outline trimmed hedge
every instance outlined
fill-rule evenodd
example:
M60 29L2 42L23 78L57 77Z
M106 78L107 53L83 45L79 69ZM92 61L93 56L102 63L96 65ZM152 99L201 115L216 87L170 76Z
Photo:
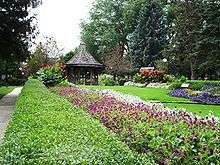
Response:
M15 87L9 86L5 87L7 86L3 86L1 87L0 88L0 99L7 94L11 92L14 88Z
M203 86L208 85L219 86L220 88L220 81L216 81L206 80L208 81L202 80L188 80L187 83L190 83L192 87L192 89L197 90L203 89L202 88Z
M126 145L121 142L113 135L108 133L108 131L100 124L98 120L93 119L85 112L81 109L75 108L67 100L49 92L44 85L37 80L29 80L24 87L20 96L17 102L16 109L8 128L3 143L0 148L0 164L153 164L147 160L148 159L130 150Z

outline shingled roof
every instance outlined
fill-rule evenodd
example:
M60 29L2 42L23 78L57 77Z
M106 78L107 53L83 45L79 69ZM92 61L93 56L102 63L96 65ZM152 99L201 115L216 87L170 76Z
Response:
M72 66L90 67L103 67L103 65L96 61L92 55L86 51L86 48L84 43L81 43L79 49L80 49L78 53L71 58L67 63L67 65Z

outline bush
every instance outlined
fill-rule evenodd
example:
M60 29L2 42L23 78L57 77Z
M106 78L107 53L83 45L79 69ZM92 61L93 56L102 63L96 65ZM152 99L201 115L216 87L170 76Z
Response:
M177 79L176 81L172 82L169 87L170 90L177 89L181 87L182 83L183 82L179 82Z
M61 83L62 79L62 73L59 67L55 66L56 65L52 66L49 65L45 67L41 69L39 69L41 70L37 73L39 78L44 84L44 85L49 86L54 86L60 83Z
M146 83L147 82L159 82L163 81L163 77L165 73L164 71L154 70L144 70L141 72L141 76L144 77Z
M111 75L104 74L99 77L99 81L100 85L107 86L114 86L115 84L114 77Z
M214 86L218 87L216 86L220 87L220 81L210 81L196 80L188 80L187 83L190 83L192 87L192 89L196 90L200 90L204 87L202 86L212 85L210 86Z
M173 75L165 74L163 78L164 83L165 82L169 82L170 83L175 81L176 79L177 78Z
M16 110L8 127L3 143L0 148L0 160L1 164L138 164L147 164L147 161L143 163L144 159L132 152L127 146L122 143L114 136L109 134L105 128L96 120L91 118L82 109L74 108L67 100L49 92L42 83L37 80L29 80L24 87L16 105Z

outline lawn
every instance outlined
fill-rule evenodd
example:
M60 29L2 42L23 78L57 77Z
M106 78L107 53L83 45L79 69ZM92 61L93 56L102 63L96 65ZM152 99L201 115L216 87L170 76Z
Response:
M11 86L5 87L7 86L4 86L0 87L0 99L5 95L12 91L12 90L15 88Z
M127 94L138 96L142 99L145 100L158 100L162 102L167 106L172 108L176 107L177 108L185 108L187 111L196 113L197 114L203 116L205 116L208 115L212 110L214 115L220 117L220 106L218 105L212 105L192 104L188 104L183 102L190 102L190 99L172 97L167 95L167 93L170 91L166 89L148 88L129 87L127 86L81 86L84 87L94 90L98 89L99 90L110 89Z

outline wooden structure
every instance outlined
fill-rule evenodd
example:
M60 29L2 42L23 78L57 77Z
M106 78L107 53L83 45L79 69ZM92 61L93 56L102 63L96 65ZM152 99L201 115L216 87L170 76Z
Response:
M104 68L102 64L98 63L91 54L89 54L86 50L85 44L81 43L79 48L79 52L71 59L67 62L66 67L67 65L67 73L69 82L71 82L75 84L94 85L98 85L98 75L102 70Z

